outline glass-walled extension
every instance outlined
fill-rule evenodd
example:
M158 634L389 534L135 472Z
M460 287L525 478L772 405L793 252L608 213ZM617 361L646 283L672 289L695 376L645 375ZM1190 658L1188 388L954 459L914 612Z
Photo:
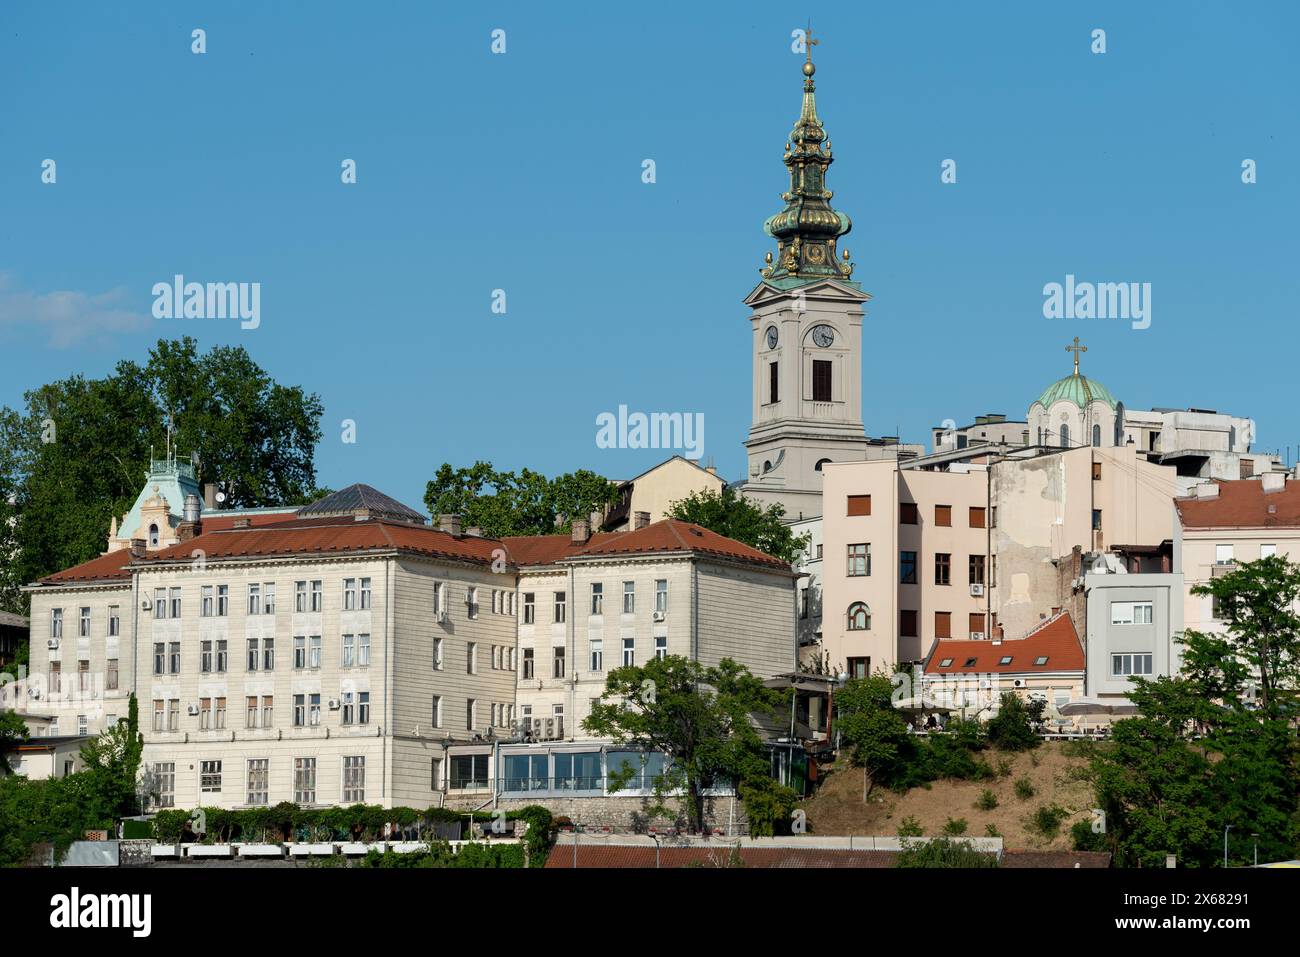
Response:
M613 749L599 745L557 745L502 746L499 754L498 793L512 797L577 796L599 796L613 793L629 796L650 794L666 766L665 754Z

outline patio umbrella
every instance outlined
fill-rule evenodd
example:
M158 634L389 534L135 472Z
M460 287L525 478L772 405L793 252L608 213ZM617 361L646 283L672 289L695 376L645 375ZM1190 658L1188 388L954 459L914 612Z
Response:
M1126 699L1103 699L1092 697L1081 697L1070 701L1058 706L1056 711L1063 716L1109 714L1107 715L1135 714L1137 710L1136 706Z
M900 699L892 704L896 710L907 712L936 713L951 713L953 708L944 704L933 698L921 696Z

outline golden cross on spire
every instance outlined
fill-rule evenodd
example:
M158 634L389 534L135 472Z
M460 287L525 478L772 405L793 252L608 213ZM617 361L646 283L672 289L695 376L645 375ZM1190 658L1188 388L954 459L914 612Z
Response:
M1079 375L1079 354L1087 351L1087 347L1080 344L1079 336L1075 336L1073 340L1073 345L1065 347L1066 351L1073 352L1074 366L1074 374Z
M809 20L806 28L805 37L806 62L811 62L811 47L817 45L821 42L814 38L810 20Z

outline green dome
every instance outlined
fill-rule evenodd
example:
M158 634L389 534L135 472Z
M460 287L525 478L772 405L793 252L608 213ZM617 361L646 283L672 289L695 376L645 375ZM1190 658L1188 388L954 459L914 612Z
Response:
M1117 406L1117 401L1108 390L1098 382L1076 373L1061 379L1054 383L1045 390L1036 402L1048 410L1054 403L1063 400L1071 401L1083 410L1090 402L1100 400L1105 402L1114 410Z

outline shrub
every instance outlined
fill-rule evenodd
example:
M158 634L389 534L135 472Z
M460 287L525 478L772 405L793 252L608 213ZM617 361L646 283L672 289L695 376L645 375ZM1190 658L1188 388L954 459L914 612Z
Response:
M1000 757L997 762L996 769L997 777L1004 778L1011 776L1013 769L1013 761L1005 757Z
M1082 820L1072 824L1070 831L1073 849L1077 851L1104 851L1108 849L1106 835L1102 833L1094 833L1092 829L1092 821Z
M987 837L992 837L996 838L1001 836L999 829L992 822L985 825L985 833Z
M949 817L946 821L943 827L943 834L949 836L960 836L966 833L968 826L968 821L964 818L958 818L956 819Z
M923 831L917 819L913 816L908 816L901 821L898 827L897 833L899 837L922 837Z
M994 868L998 866L995 855L976 851L969 841L955 841L942 837L926 842L905 840L893 866L900 868Z
M988 742L1001 749L1013 751L1028 750L1037 747L1040 742L1032 727L1030 711L1018 695L1012 692L1006 692L1001 695L998 711L987 723L986 730Z
M1053 839L1059 832L1061 823L1068 814L1066 810L1058 805L1041 805L1034 813L1030 821L1032 829L1046 839Z
M999 802L997 797L991 789L984 789L975 802L975 808L979 810L986 811L992 810L998 806Z
M1031 780L1027 777L1022 777L1017 779L1014 785L1016 796L1022 800L1027 800L1035 796L1036 790Z

